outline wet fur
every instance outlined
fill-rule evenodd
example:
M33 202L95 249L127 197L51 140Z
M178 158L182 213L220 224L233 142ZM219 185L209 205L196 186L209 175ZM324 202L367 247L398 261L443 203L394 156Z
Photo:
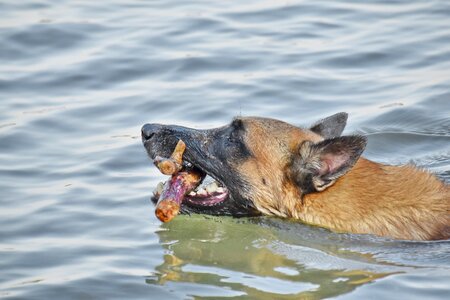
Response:
M229 200L215 208L202 208L183 206L181 211L222 215L247 216L260 214L297 219L302 222L327 228L339 232L371 234L399 239L418 240L450 239L450 188L433 175L412 166L388 166L359 157L366 146L366 138L359 136L340 136L346 124L347 114L339 113L320 121L308 129L300 128L278 120L254 117L237 118L229 125L215 129L201 130L171 125L147 124L143 127L143 142L150 156L169 155L179 138L188 145L184 157L224 183L230 192Z
M242 118L246 128L245 143L254 156L242 164L234 166L243 177L253 186L247 197L251 198L257 209L267 215L298 219L306 223L325 227L338 232L368 233L400 239L425 240L446 239L450 237L450 188L428 172L410 166L392 166L384 165L360 158L349 172L341 177L332 185L323 191L303 194L297 183L293 182L291 174L292 161L304 141L320 142L324 138L307 129L301 129L276 120L256 118Z

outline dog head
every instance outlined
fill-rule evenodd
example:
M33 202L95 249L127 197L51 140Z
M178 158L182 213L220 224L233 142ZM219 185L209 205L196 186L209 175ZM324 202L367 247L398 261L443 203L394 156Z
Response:
M169 157L179 139L186 143L186 150L183 157L185 163L217 181L224 195L219 201L212 201L213 197L207 193L201 197L188 195L182 205L182 212L193 212L220 215L244 216L262 214L289 217L304 195L323 191L332 185L352 167L359 158L366 145L366 138L361 136L340 136L346 124L347 113L339 113L322 120L309 128L300 128L278 120L255 117L237 117L228 125L214 129L200 130L173 125L145 124L142 129L142 139L149 156L153 159L157 156Z

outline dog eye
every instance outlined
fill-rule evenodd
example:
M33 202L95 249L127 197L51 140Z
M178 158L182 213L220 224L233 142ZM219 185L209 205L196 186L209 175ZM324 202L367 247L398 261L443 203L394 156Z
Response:
M228 135L228 140L233 143L234 143L238 142L240 137L239 134L239 130L234 129L234 130L231 131L229 137Z
M240 143L244 129L244 124L242 120L238 119L234 119L229 127L228 126L229 130L228 136L227 138L228 142L235 144Z

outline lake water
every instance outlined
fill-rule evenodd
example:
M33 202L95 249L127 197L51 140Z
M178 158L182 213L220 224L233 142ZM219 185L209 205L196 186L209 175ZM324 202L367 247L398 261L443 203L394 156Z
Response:
M140 126L147 122L175 123L201 129L226 124L235 115L256 115L278 118L297 125L307 125L325 116L344 110L350 114L346 133L357 132L369 135L369 144L364 156L380 162L395 164L414 163L435 173L450 183L450 1L204 1L22 1L2 0L0 7L0 299L215 299L223 297L246 299L450 299L450 241L418 242L395 241L371 236L332 233L327 230L275 218L236 219L199 216L180 216L168 224L162 224L154 217L154 209L149 200L156 183L164 179L147 157L140 139Z

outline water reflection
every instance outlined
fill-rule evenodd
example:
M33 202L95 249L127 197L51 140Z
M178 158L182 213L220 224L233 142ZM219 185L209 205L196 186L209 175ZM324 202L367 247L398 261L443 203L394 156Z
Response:
M165 250L163 261L156 269L154 276L148 278L146 283L153 284L166 285L182 283L189 283L189 290L185 290L187 295L198 297L217 297L232 291L240 295L246 295L254 299L298 299L312 299L330 297L347 293L362 285L395 273L401 272L401 269L386 265L382 266L372 265L373 257L369 254L360 254L349 251L344 251L332 243L323 239L321 230L302 225L306 231L306 240L291 234L280 234L279 221L268 220L264 218L250 219L238 219L197 216L182 216L167 224L162 225L161 230L157 232L161 244ZM314 233L319 240L308 240ZM205 294L202 288L207 286L209 291ZM341 250L343 258L337 254ZM355 260L349 260L352 255ZM293 228L288 222L287 226Z

